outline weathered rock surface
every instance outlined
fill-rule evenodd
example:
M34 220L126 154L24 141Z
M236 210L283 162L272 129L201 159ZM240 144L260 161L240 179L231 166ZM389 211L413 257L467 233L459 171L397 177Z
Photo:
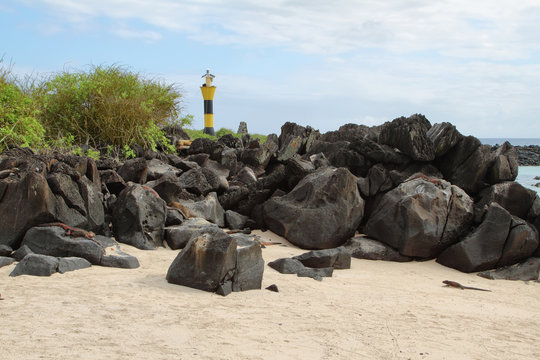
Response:
M435 159L435 149L432 142L427 135L427 131L432 127L428 120L423 115L417 114L408 118L402 117L386 123L382 126L378 141L383 144L389 145L398 149L403 153L407 155L412 159L418 161L431 161Z
M412 257L403 256L396 250L382 242L363 236L360 236L349 239L343 246L350 252L352 257L360 259L377 260L404 262L413 261Z
M430 139L434 146L435 150L435 157L437 158L443 156L455 146L463 136L458 132L455 126L447 122L443 122L434 125L427 131L426 136Z
M538 234L530 235L525 232L526 228L521 224L515 222L509 212L496 203L491 203L484 220L481 224L461 241L442 252L437 261L443 265L457 269L464 272L474 272L487 270L525 259L532 255L534 241L538 242ZM513 229L517 230L509 237ZM515 227L511 228L514 222Z
M495 202L499 204L513 215L523 219L527 219L528 214L537 196L536 192L526 188L516 182L504 182L502 183L496 184L486 189L479 194L480 198L477 204L480 207Z
M236 252L236 268L232 280L232 291L236 292L262 288L261 287L264 269L264 261L262 257L262 252L261 247L258 242L243 237L242 234L234 234L239 236L232 236L232 238L236 240L237 245Z
M155 247L162 246L163 240L163 230L166 218L166 204L152 189L136 184L130 184L120 194L114 206L112 219L113 229L117 241L131 245L141 249L154 249Z
M1 256L0 257L0 268L6 266L11 265L14 261L15 263L15 259L9 257Z
M487 177L490 184L494 184L506 181L511 181L515 180L518 174L518 155L516 149L506 142L504 144L497 148L493 154L492 153L493 160L487 172Z
M443 174L446 180L461 188L470 194L475 194L487 186L485 179L486 173L490 164L490 153L491 149L489 145L482 145L478 139L472 136L468 136L461 139L448 153L437 160L437 166Z
M297 274L301 270L306 267L298 260L293 258L280 258L268 263L268 266L277 271L283 274Z
M271 198L263 206L264 219L269 229L285 238L294 244L307 249L325 249L339 246L352 236L363 218L364 202L359 194L356 182L356 177L344 168L329 168L320 168L302 179L292 191L284 196Z
M539 280L540 266L540 258L529 258L527 260L517 264L488 271L479 273L476 275L489 279L519 280L526 281L535 280Z
M83 258L75 257L62 257L58 259L58 264L57 271L62 274L66 272L78 270L86 268L91 267L92 264L87 260Z
M335 269L350 269L351 263L351 254L345 247L341 246L336 248L321 250L315 250L293 257L293 259L299 260L304 266L312 268L327 268L331 267Z
M0 181L5 184L5 189L0 204L0 242L2 244L17 248L19 245L26 231L33 226L42 223L54 221L57 217L56 206L56 200L53 193L49 187L46 178L41 173L29 172L20 179L14 177L10 177Z
M232 230L244 229L246 225L246 223L249 219L249 217L238 213L232 210L229 210L225 211L225 222L228 228Z
M421 177L414 177L385 194L369 218L363 230L370 237L385 243L398 250L400 254L411 257L428 258L436 257L442 251L459 240L459 236L468 229L472 221L473 213L473 201L466 193L457 187L441 179L433 179L429 181Z
M82 237L73 237L66 235L66 231L60 227L56 226L48 226L46 227L34 227L27 231L22 242L23 247L25 245L34 253L43 255L47 255L55 257L78 257L86 259L92 264L99 265L105 252L102 246L96 242Z
M202 218L189 218L182 222L182 224L165 228L165 238L170 248L174 250L183 249L194 235L195 234L212 233L218 229L218 226Z
M205 219L221 227L225 227L225 211L221 205L215 192L212 192L206 196L204 200L199 201L195 201L189 200L179 202L183 208L186 213L185 215L189 217L196 217Z
M0 256L10 256L11 252L12 254L13 249L9 246L1 244L0 247Z
M264 267L261 250L257 243L243 240L238 241L218 228L213 231L194 235L184 249L175 259L169 268L167 275L167 282L187 286L211 292L217 292L222 295L226 295L232 291L243 291L251 289L260 289Z
M26 256L18 263L10 274L13 277L22 275L43 276L50 276L58 271L59 259L56 257L46 255L38 254L30 254Z

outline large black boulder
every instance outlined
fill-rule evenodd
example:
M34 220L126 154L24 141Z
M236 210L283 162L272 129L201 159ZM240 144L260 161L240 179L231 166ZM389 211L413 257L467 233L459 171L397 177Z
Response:
M226 296L231 291L242 291L261 288L264 263L261 250L258 242L247 240L243 238L236 238L217 228L204 232L195 233L191 238L186 246L178 255L169 267L166 278L168 282L211 292L216 292Z
M57 257L78 257L86 259L92 264L99 265L105 252L104 248L100 244L93 240L87 239L83 237L74 237L66 235L66 231L58 226L48 226L44 227L34 227L27 231L22 242L23 247L25 244L33 253Z
M131 245L141 249L153 249L162 245L163 241L163 231L166 218L166 202L158 196L156 192L149 188L138 184L131 183L121 192L114 206L112 221L114 234L117 241Z
M472 222L473 214L473 200L462 190L441 179L431 179L418 174L384 195L371 214L362 231L370 237L376 239L398 250L400 254L411 257L428 258L436 257L445 249L458 241L460 236L468 229Z
M58 271L59 259L56 257L46 255L38 254L30 254L26 256L18 263L10 274L13 277L21 275L44 276L50 276Z
M283 196L270 198L263 206L264 219L269 229L284 237L292 243L306 249L324 249L336 247L342 244L354 234L362 219L364 208L364 202L359 194L356 182L356 177L344 168L334 168L328 167L319 169L303 178L291 192Z
M474 272L492 269L496 267L510 265L514 262L520 261L531 256L538 244L538 233L527 225L513 219L511 214L497 203L491 203L481 224L461 241L450 247L440 254L437 260L440 264L465 272Z

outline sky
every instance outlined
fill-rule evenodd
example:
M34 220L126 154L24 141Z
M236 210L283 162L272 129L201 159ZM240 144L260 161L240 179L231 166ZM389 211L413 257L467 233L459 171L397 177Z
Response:
M183 113L194 115L193 129L204 128L203 100L200 89L207 67L215 76L214 129L226 128L236 131L241 120L247 122L249 133L279 134L282 125L289 121L324 132L334 130L347 123L378 125L398 117L421 113L432 123L451 122L462 134L485 138L540 138L540 0L266 0L1 0L0 5L0 56L18 74L42 75L62 71L88 71L90 66L115 64L180 87L184 96Z

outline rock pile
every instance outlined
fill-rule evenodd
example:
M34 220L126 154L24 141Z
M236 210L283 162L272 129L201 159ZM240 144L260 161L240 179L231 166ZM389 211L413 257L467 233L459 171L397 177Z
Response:
M143 249L152 249L166 243L173 249L183 249L171 267L167 279L172 282L223 293L260 287L260 259L254 255L246 255L250 262L243 265L244 250L258 244L253 238L238 240L219 229L270 229L300 247L310 250L334 249L343 245L355 257L400 261L437 258L440 263L468 272L486 270L522 262L533 256L539 256L540 200L536 194L515 183L519 161L516 149L507 143L493 148L470 136L463 136L449 123L431 124L424 116L417 114L407 118L402 117L376 127L348 124L335 131L323 134L311 128L289 123L283 125L279 136L270 134L264 144L245 133L240 139L228 134L215 141L200 138L192 141L188 149L184 146L174 155L140 150L137 158L120 162L111 158L95 162L90 158L55 154L48 156L34 154L29 150L11 149L0 157L0 230L0 244L18 250L41 223L59 222L95 233L98 242L113 235L116 240ZM32 243L43 256L75 256L53 255ZM486 244L486 234L496 234L496 240ZM91 263L104 265L97 252ZM368 237L354 237L357 231Z

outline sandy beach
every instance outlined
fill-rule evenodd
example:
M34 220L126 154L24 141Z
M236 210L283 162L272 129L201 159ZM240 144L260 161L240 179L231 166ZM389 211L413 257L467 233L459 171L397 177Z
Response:
M44 278L28 276L8 277L14 265L0 268L0 292L4 299L0 303L0 359L9 359L343 359L540 359L540 283L516 281L492 281L444 267L432 261L399 263L353 259L351 269L334 271L334 276L321 281L281 274L265 265L263 289L231 294L227 297L167 283L164 275L178 252L162 248L154 251L144 251L122 244L122 249L138 257L142 267L131 270L95 266L91 268ZM304 252L269 232L255 232L267 241L278 241L285 244L266 247L262 252L266 262ZM443 287L442 281L446 279L493 291L485 292ZM279 293L263 290L272 283L279 287Z

